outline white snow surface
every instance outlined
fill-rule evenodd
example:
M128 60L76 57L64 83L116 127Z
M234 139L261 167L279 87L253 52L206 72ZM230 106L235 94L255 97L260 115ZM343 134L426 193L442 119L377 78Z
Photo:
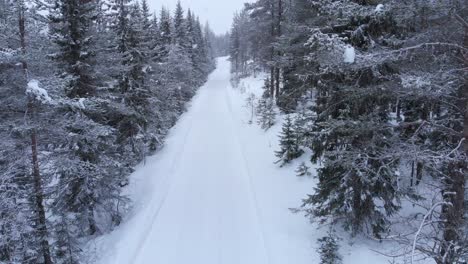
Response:
M131 177L131 184L126 191L136 204L130 215L118 229L90 243L90 251L99 256L90 262L102 264L282 264L290 263L299 264L319 263L319 257L316 251L316 240L327 233L327 228L318 229L316 224L311 224L303 215L291 213L290 208L297 208L308 193L312 193L315 182L313 177L295 177L294 169L304 161L315 170L308 160L310 152L290 165L280 168L275 165L274 151L278 149L278 134L281 129L281 122L265 133L257 125L248 125L249 111L245 107L245 98L252 93L260 95L263 82L262 76L243 79L242 84L247 92L241 93L239 88L233 88L230 83L230 70L227 58L219 58L217 69L211 74L208 81L199 91L188 111L171 131L163 150L146 160ZM345 263L387 263L387 259L367 248L382 249L379 243L352 241L344 232L341 251Z
M39 86L39 81L33 79L28 82L27 87L26 93L31 95L37 100L43 103L52 103L53 101L51 97L49 97L48 92L44 89Z
M384 5L382 4L378 4L375 9L375 12L382 12L384 9Z
M355 56L356 56L354 47L353 47L349 45L345 47L344 56L344 62L347 63L354 63L355 61Z
M79 108L84 110L86 107L84 103L86 99L84 98L80 98L77 103L77 104Z

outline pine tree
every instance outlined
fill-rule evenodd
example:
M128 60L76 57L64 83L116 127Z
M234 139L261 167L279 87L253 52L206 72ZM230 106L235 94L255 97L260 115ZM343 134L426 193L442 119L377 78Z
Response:
M179 0L177 4L175 12L173 21L174 25L173 39L176 45L179 45L181 49L185 50L186 52L189 47L189 41L187 38L187 31L188 33L187 25L188 27L187 21L184 15L184 11L182 6Z
M49 16L51 23L50 35L59 48L59 52L51 56L62 66L66 73L61 75L68 81L67 93L70 98L90 97L94 92L96 85L95 78L93 71L94 58L93 45L93 38L91 35L91 26L92 22L95 18L96 4L92 1L82 3L76 0L71 1L61 0L56 0L54 7Z
M77 106L73 96L69 95L72 100L62 100L61 106L55 109L59 115L67 117L56 130L68 135L67 140L54 149L54 153L62 153L53 159L53 165L57 167L55 172L57 181L54 187L52 209L63 214L73 214L77 220L67 224L67 228L56 233L58 243L66 243L62 240L66 236L70 252L66 258L65 263L73 257L76 262L79 249L76 245L79 237L97 234L101 232L95 218L95 212L98 206L120 197L118 182L122 173L117 173L118 168L117 164L102 163L111 156L102 149L110 149L108 139L113 138L107 134L107 138L101 137L100 133L107 133L110 129L104 121L101 125L93 120L106 119L103 115L111 116L108 112L103 112L99 110L101 100L95 97L96 93L87 93L87 100L96 102L97 109L90 106L86 108L84 99L79 99ZM74 54L75 43L67 43L73 47L65 50L63 39L72 39L78 43L87 43L93 39L94 26L92 12L93 2L82 4L72 1L65 1L56 6L55 13L51 14L53 26L57 33L64 34L56 43L63 51L70 51ZM121 38L116 39L115 51L127 49L129 43L125 38L128 32L123 29L118 32ZM82 63L69 60L67 56L55 57L59 65L73 64L69 68L80 70L82 66L76 68L74 63L78 64ZM128 25L125 17L119 17L126 12L121 10L117 14L115 25ZM78 82L69 82L68 86L72 91L81 87ZM61 254L62 245L56 248L57 259ZM87 57L88 52L81 48L81 56ZM93 64L86 64L86 69L91 71ZM125 7L123 0L116 7ZM113 210L114 206L108 206L109 212ZM82 32L82 35L76 35L75 32ZM81 41L78 37L86 38ZM95 81L94 86L100 84ZM72 230L81 230L78 233ZM65 19L65 23L61 23Z
M32 166L32 170L29 190L31 194L22 198L33 204L30 210L33 211L27 222L33 223L29 226L35 231L31 232L22 232L22 236L34 236L32 243L23 244L22 250L25 255L22 261L31 262L41 259L46 264L52 264L52 259L50 247L50 234L47 224L45 199L44 190L44 175L41 175L41 170L39 162L39 156L37 130L39 121L36 115L37 108L41 107L41 100L37 100L37 97L31 89L36 87L32 87L29 77L29 70L28 66L29 58L27 42L27 30L28 32L27 17L28 9L27 4L24 0L16 1L14 9L17 15L18 29L17 33L20 41L20 50L23 57L19 59L21 67L22 76L19 77L26 92L27 96L27 113L26 118L29 118L29 122L33 123L31 127L26 128L30 137L30 143ZM27 246L31 246L32 250L28 252ZM29 242L27 238L21 243ZM10 259L15 257L8 256ZM34 221L30 217L33 216Z
M194 65L197 65L202 77L213 70L214 60L211 54L212 52L212 48L207 36L204 35L200 21L201 20L197 17L194 22L194 54L195 58Z
M290 115L287 115L285 122L283 125L282 131L280 137L280 150L275 152L279 160L275 163L281 163L282 166L301 156L303 153L303 151L298 144L297 134L293 129L293 121Z
M144 56L150 56L151 52L154 48L156 40L158 39L158 35L152 35L155 33L152 28L153 27L152 22L153 22L150 18L150 14L149 7L146 0L143 0L141 4L139 15L140 15L139 21L139 25L141 32L141 45L145 52ZM147 58L146 63L148 67L149 61ZM155 22L157 27L157 19ZM156 17L153 18L156 19Z
M158 23L158 19L156 14L154 14L150 22L150 27L148 31L149 43L149 52L153 62L156 63L160 63L162 60L164 56L163 44L162 39L160 28L160 24Z
M56 240L54 244L55 259L54 263L59 264L79 264L83 256L80 255L81 249L78 247L79 243L76 239L77 239L77 235L70 229L74 228L70 225L70 221L73 221L69 215L68 217L63 213L58 212L59 217L55 225L55 236ZM75 222L73 226L77 226Z
M186 19L185 17L186 24L185 26L186 30L185 34L186 42L185 47L186 45L187 56L190 58L191 64L193 67L194 72L193 73L196 77L197 79L204 73L200 72L201 68L200 62L197 52L198 47L197 38L195 30L196 25L194 24L196 23L191 11L189 10L188 9Z
M298 177L311 176L310 168L304 163L306 162L302 162L298 168L297 168L295 172Z
M258 101L256 110L257 108L258 123L261 127L262 129L267 130L272 127L275 123L276 118L275 105L274 101L270 98L265 98L263 97Z
M232 66L231 69L236 75L237 77L241 77L249 73L250 69L248 69L248 60L251 58L257 62L259 56L254 52L258 51L254 48L260 45L256 42L261 39L254 39L253 35L255 33L249 30L252 28L254 23L251 19L247 10L243 10L234 16L234 18L230 34L229 35L229 53ZM270 93L271 96L271 90Z
M193 95L196 89L206 78L212 63L204 65L201 50L197 50L196 66L181 53L173 41L174 26L169 14L158 23L157 19L149 20L147 2L138 5L128 0L91 1L71 0L49 0L45 1L27 0L11 1L0 0L0 126L0 263L48 264L55 263L79 263L82 259L82 244L120 224L129 202L121 193L122 187L128 184L128 177L135 165L142 161L148 149L157 149L184 109L184 105ZM193 32L197 42L203 43L196 19L190 19L195 21ZM199 75L193 75L194 70L186 66L195 67ZM167 34L163 36L158 29L166 30Z
M171 16L168 10L163 7L161 10L160 15L160 24L159 22L161 36L162 40L162 45L167 46L169 46L172 42L173 31L172 20Z
M232 64L231 71L232 71L236 74L240 72L240 64L241 66L240 57L240 41L241 43L240 37L241 31L240 33L239 18L238 14L235 14L230 34L230 51L229 49L231 64Z
M338 239L332 232L329 232L327 236L318 239L319 244L320 242L320 247L318 250L321 259L320 264L338 264L342 263L342 259L338 251L339 250Z
M141 5L141 17L142 31L145 33L149 33L149 30L151 26L150 19L150 14L149 7L147 1L148 0L142 0Z
M270 91L270 87L269 89L270 82L268 78L265 80L264 91L264 92L262 96L259 100L257 104L257 109L258 123L261 127L263 129L267 130L272 127L275 123L276 117L275 106L274 102L269 93Z
M208 22L207 22L203 28L203 35L205 42L205 52L207 56L208 61L212 64L213 64L214 58L218 56L215 55L223 55L225 56L229 53L219 54L221 53L216 54L214 45L213 44L213 39L216 37L212 31ZM224 45L224 49L225 47L227 49L229 45ZM201 29L201 25L200 23L200 27Z
M283 9L282 0L259 0L255 2L246 4L246 9L249 13L253 23L256 24L257 34L250 36L256 39L255 42L256 52L258 52L258 56L259 62L263 67L267 67L269 69L270 77L270 95L278 97L279 96L280 78L280 70L277 66L276 58L278 53L274 44L279 36L281 35L281 24Z
M295 122L295 126L299 128L297 130L302 142L302 146L309 148L313 145L313 134L312 132L315 126L315 122L317 117L315 110L315 102L309 100L315 96L312 91L309 93L305 93L299 101L297 108L297 116Z

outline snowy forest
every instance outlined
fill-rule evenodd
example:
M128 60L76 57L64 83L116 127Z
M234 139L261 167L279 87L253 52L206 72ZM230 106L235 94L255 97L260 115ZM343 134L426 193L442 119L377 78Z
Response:
M331 230L342 228L354 236L362 235L371 240L399 242L403 249L394 251L394 255L412 254L412 259L431 259L437 263L468 263L468 202L466 183L467 179L468 125L468 1L446 0L437 1L415 0L406 1L386 0L258 0L245 5L244 9L236 14L230 36L230 55L234 83L246 76L267 72L263 96L256 103L260 122L266 130L274 124L275 106L288 115L280 137L280 148L276 153L280 164L288 163L301 156L304 150L311 150L310 161L320 166L317 172L318 183L293 211L305 213L312 221L331 226ZM339 263L336 254L336 236L332 233L322 239L323 263ZM297 170L300 177L309 172L307 166L303 163Z
M260 0L240 1L238 11L234 13L231 27L221 34L210 27L225 18L223 14L199 15L185 0L173 0L175 8L151 9L152 0L0 0L0 264L312 264L397 264L468 264L468 0Z
M86 239L106 232L119 223L129 203L121 193L134 166L160 147L168 131L185 109L185 105L214 68L214 51L210 43L215 37L209 26L202 26L196 14L184 10L180 4L174 12L163 8L157 15L150 12L146 1L114 0L110 1L12 0L0 0L0 7L0 163L0 263L19 263L24 264L79 263L81 251L79 245Z

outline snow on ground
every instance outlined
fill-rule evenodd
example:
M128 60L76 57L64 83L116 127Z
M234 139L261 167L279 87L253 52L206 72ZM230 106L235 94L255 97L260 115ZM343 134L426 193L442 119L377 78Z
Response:
M347 63L354 63L355 61L355 57L356 55L354 47L353 47L349 45L345 47L344 58L344 62Z
M244 79L238 88L231 88L229 64L226 58L219 58L217 69L212 74L193 100L189 110L172 130L162 151L146 160L131 177L131 185L127 190L135 205L130 217L115 231L94 241L90 247L100 256L91 263L108 264L267 264L302 264L319 263L319 258L316 252L316 240L328 231L319 229L302 215L290 213L289 208L296 208L316 184L313 177L296 177L294 171L299 164L308 160L307 154L290 166L280 168L273 164L276 159L273 152L278 149L277 136L282 126L278 124L265 133L256 125L248 125L249 112L245 107L245 99L251 93L261 96L262 77ZM379 249L379 245L372 242L353 241L343 234L342 249L345 263L388 263L383 257L367 248Z

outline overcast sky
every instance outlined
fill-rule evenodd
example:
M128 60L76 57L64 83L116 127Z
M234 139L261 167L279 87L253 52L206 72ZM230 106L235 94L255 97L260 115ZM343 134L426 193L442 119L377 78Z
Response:
M204 25L205 20L209 22L211 27L215 33L219 34L227 32L230 28L234 12L241 9L244 3L250 0L180 0L185 10L189 8L195 12L200 18ZM177 0L147 0L153 10L157 10L159 15L160 7L164 5L173 11L175 8Z

